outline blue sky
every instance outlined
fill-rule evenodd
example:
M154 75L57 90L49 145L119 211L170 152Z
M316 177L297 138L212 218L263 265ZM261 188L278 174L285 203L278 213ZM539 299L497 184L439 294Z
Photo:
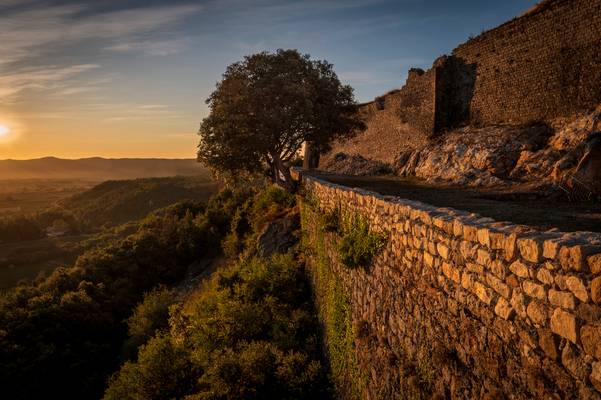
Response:
M331 62L341 79L355 88L358 101L369 101L375 96L402 85L409 67L429 68L436 57L449 52L461 42L520 14L535 4L536 0L461 0L453 1L431 0L264 1L220 0L214 1L104 0L84 1L0 0L0 125L8 125L12 134L0 139L0 158L26 158L50 155L72 158L85 156L194 157L197 125L208 111L204 102L227 65L250 53L281 48L293 48Z

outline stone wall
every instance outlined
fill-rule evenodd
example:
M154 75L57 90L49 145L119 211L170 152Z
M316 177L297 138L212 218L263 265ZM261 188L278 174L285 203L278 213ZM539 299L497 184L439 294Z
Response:
M425 143L427 136L406 121L401 120L399 110L402 97L406 99L410 97L408 93L402 94L398 89L377 98L377 100L361 105L359 109L362 117L366 123L367 129L352 139L335 143L331 152L323 156L319 164L323 166L328 163L334 155L340 152L348 154L357 154L369 159L380 161L386 163L393 163L396 156L404 151L416 149L422 147ZM416 118L420 117L416 113Z
M413 150L424 144L429 137L468 124L483 126L501 124L520 125L536 121L551 123L556 119L589 112L601 103L601 0L547 0L524 15L486 32L462 44L452 51L452 55L439 58L428 71L411 69L404 86L362 107L368 127L367 131L348 142L336 144L331 154L343 152L392 163L402 151Z
M432 395L441 398L482 398L495 399L564 398L601 399L601 235L583 232L576 233L542 232L451 209L438 209L425 204L348 188L305 176L302 181L305 192L315 205L312 213L303 213L302 221L306 247L310 273L316 274L315 255L322 251L328 260L327 266L349 296L354 335L354 351L364 382L358 397L369 399ZM339 235L320 231L318 215L339 206L342 215L360 215L368 219L372 230L387 233L388 241L384 251L365 269L350 270L338 262ZM345 387L362 380L335 377ZM316 288L318 304L328 294L328 290ZM323 245L315 245L321 234Z
M482 34L453 50L453 55L461 59L467 65L475 66L477 75L470 110L471 121L482 125L501 123L523 123L535 120L549 120L579 112L589 111L601 102L601 0L551 0L543 3L537 8L520 18L515 19Z

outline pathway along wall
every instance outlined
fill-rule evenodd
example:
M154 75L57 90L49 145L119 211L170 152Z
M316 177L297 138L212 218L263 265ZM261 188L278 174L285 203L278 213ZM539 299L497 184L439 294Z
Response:
M421 203L344 187L309 177L302 177L308 200L302 204L302 223L309 268L315 282L315 295L324 324L335 377L344 398L402 398L426 394L446 398L564 398L601 399L601 238L598 234L542 232L446 208L436 208ZM320 230L321 214L338 206L345 215L357 214L367 218L373 230L388 233L386 248L367 269L349 270L338 262L338 235ZM349 304L338 304L346 298Z

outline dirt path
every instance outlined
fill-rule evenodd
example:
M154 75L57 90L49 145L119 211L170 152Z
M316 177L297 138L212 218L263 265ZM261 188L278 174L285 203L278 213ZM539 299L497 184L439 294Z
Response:
M411 180L395 177L364 177L346 176L322 173L313 176L335 183L350 187L357 187L387 195L393 195L403 198L420 201L439 207L450 207L475 213L501 221L505 221L532 226L541 230L556 228L562 231L586 231L601 232L601 203L581 202L571 203L564 199L554 198L531 192L513 192L490 189L475 189L447 186L431 185L421 181Z

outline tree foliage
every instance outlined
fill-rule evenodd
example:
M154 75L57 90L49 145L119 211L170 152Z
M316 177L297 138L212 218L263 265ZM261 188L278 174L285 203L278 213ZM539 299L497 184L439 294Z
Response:
M273 180L288 188L292 188L292 181L286 166L297 155L304 141L311 142L324 151L333 140L351 135L364 127L358 116L352 88L341 84L331 64L325 61L312 60L308 55L301 55L297 50L279 50L275 53L264 52L245 57L243 61L228 66L221 81L207 100L211 113L202 121L199 133L201 139L198 148L198 159L217 172L259 172L265 165L269 166Z

